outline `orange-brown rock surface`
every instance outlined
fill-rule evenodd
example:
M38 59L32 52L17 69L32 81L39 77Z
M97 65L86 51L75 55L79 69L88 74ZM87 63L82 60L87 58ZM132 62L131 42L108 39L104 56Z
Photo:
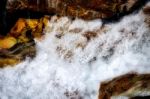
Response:
M135 97L140 92L149 92L150 90L150 74L125 74L127 75L123 75L119 77L117 77L110 81L108 81L101 83L99 93L99 98L97 99L111 99L112 96L120 96L118 95L122 96Z
M36 52L35 44L34 39L37 38L41 38L43 34L43 29L47 24L49 17L46 16L40 19L29 19L19 18L15 25L14 26L7 35L8 36L2 37L1 36L0 43L0 68L4 67L8 65L14 65L20 62L27 57L29 57L33 58L35 56Z
M58 14L56 15L66 16L77 17L88 20L91 19L98 19L96 18L106 19L108 23L108 21L117 20L121 18L120 17L133 12L136 10L137 10L143 6L148 0L0 0L0 28L1 32L0 34L4 35L7 34L12 27L18 19L19 18L40 18L44 16L42 15L47 15L47 14L51 15Z
M35 11L39 11L51 14L54 13L60 15L65 15L69 16L78 17L85 19L105 18L110 18L115 16L116 17L126 13L129 13L135 10L144 4L147 0L9 0L9 1L7 4L7 9L11 11L16 10L21 10L25 9Z
M146 6L145 6L143 10L143 12L146 16L145 22L147 23L150 28L150 5Z

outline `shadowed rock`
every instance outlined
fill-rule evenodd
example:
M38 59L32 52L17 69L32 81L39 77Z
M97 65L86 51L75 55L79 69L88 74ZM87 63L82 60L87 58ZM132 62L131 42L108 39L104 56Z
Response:
M40 18L44 16L42 15L53 15L55 14L63 16L77 17L88 20L93 19L99 19L97 18L103 19L103 21L104 23L113 21L118 20L123 16L136 11L144 5L148 0L1 0L0 3L0 25L1 35L6 35L18 19L19 18Z
M150 96L138 96L130 98L131 99L150 99Z
M119 18L119 16L121 16L125 14L130 13L136 10L146 3L148 1L146 0L9 0L7 4L7 10L12 12L16 10L29 10L34 11L47 13L51 14L54 13L60 15L78 17L85 19L94 19L98 18L107 19L114 17Z

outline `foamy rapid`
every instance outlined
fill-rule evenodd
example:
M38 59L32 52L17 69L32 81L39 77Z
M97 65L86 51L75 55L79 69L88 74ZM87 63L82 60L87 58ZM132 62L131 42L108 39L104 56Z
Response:
M80 19L76 19L72 21L67 17L58 18L54 15L49 22L49 25L45 29L45 37L41 40L36 40L37 55L33 60L27 59L23 62L19 64L14 67L9 67L0 70L0 99L97 99L99 87L101 82L123 74L131 72L146 73L150 73L150 52L150 31L147 24L144 23L145 17L140 11L138 14L126 16L120 22L116 23L109 24L102 26L101 20L84 21ZM97 36L90 36L90 38L86 37L86 32L93 32Z

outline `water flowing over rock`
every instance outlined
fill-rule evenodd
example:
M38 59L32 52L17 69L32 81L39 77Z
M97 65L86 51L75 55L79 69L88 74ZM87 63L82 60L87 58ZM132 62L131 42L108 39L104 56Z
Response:
M121 76L120 76L108 81L102 82L100 85L99 94L98 99L123 99L121 98L125 99L127 98L128 99L142 99L149 98L150 96L150 74L141 74L131 73L127 73L129 74L125 74ZM147 25L149 27L150 25L150 21L149 23L150 17L150 6L149 6L150 4L146 5L148 6L145 6L142 13L143 13L145 17L144 21Z
M8 23L12 19L16 20L12 26L6 36L0 36L0 99L25 99L111 99L109 98L116 99L129 98L133 99L150 95L150 52L150 23L149 8L150 2L136 13L133 13L124 17L119 21L115 23L111 22L104 25L104 21L98 18L109 18L114 16L118 19L122 13L126 14L131 12L143 5L147 0L73 0L9 0L7 4L7 15ZM56 14L58 15L43 16L45 14ZM78 18L71 18L67 16L72 16ZM94 20L82 20L84 19L96 19Z

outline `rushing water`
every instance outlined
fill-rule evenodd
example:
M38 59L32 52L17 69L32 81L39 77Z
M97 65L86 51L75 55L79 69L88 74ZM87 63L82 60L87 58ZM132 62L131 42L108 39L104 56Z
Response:
M131 72L146 73L150 73L150 52L150 31L147 24L144 23L145 17L140 11L138 14L127 16L123 18L120 22L116 23L109 24L102 26L101 20L84 21L80 19L76 19L73 21L66 17L57 18L56 16L53 16L50 21L48 26L45 29L45 37L41 40L36 40L37 55L36 55L35 59L31 60L27 58L25 61L19 64L14 67L9 67L0 70L0 99L97 99L100 82L110 79L119 75ZM96 36L91 36L87 37L86 33L90 31Z

